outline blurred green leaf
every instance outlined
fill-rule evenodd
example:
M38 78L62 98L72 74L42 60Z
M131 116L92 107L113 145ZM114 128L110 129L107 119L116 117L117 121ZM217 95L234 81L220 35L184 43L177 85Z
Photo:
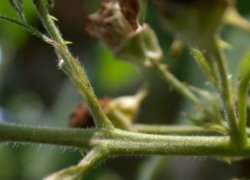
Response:
M3 38L5 39L3 40L7 40L16 46L20 46L25 40L28 36L28 32L27 32L21 28L8 22L6 22L0 21L0 37ZM33 23L35 19L35 12L33 8L32 7L32 2L30 1L24 1L23 4L23 13L25 13L27 20L29 23ZM5 15L11 17L16 17L16 14L15 9L12 8L10 3L9 2L4 0L5 1L1 1L0 6L0 13L1 15Z
M10 3L13 7L18 13L23 13L23 0L9 0Z
M9 0L9 1L12 6L16 11L19 17L22 21L25 21L25 16L23 12L23 0Z
M250 43L250 38L249 34L245 33L238 29L233 28L228 32L226 40L232 45L232 48L228 51L226 51L226 53L230 70L231 74L232 72L233 77L239 77L239 68L236 67L239 67L240 59L241 61L242 57L250 48L249 41ZM249 17L248 19L250 19Z
M14 149L9 146L3 145L1 145L0 148L0 169L1 167L0 175L0 179L6 179L4 180L12 179L16 179L18 175L19 168L17 167L19 166L17 158L17 153Z
M139 79L140 75L137 69L131 64L129 64L121 60L117 60L109 50L103 46L99 46L97 51L98 55L98 61L96 67L97 67L97 71L96 80L101 87L103 89L110 92L114 92L125 87L129 84Z

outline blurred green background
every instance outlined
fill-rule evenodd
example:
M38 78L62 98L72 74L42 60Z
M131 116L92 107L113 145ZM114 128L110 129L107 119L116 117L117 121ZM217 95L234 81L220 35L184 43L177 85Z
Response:
M75 104L82 100L66 76L57 68L56 59L53 49L21 28L6 22L0 21L0 111L0 121L15 121L15 123L36 126L68 127L69 115ZM88 1L84 0L56 0L56 6L51 13L59 19L58 24L65 39L74 42L70 47L74 55L78 57L84 65L98 97L111 97L132 94L145 83L149 84L150 94L144 102L137 121L145 123L158 123L162 124L185 123L181 118L181 111L193 111L189 104L164 83L159 76L151 72L142 70L128 63L115 59L111 53L104 45L89 37L85 31L86 16L98 7L99 0ZM182 157L118 157L108 160L88 175L86 179L95 180L131 180L135 179L142 180L152 179L191 180L228 179L238 177L250 177L249 162L245 160L230 164L208 158ZM77 149L46 145L38 145L6 143L0 145L0 180L32 180L39 179L59 169L75 164L80 160L81 156ZM169 49L172 41L171 35L163 30L159 22L157 11L150 3L146 20L156 31L165 55L164 61L169 64L169 68L179 79L201 87L207 87L206 82L188 52L184 50L177 59L171 58ZM229 27L223 27L223 38L233 45L232 49L226 52L229 62L229 66L232 73L237 78L237 68L240 60L250 45L250 37L245 32ZM31 1L26 0L24 4L24 8L30 23L43 31L41 24L37 19ZM15 12L11 7L8 0L0 0L0 14L15 17ZM238 10L246 17L250 11L250 0L238 0Z

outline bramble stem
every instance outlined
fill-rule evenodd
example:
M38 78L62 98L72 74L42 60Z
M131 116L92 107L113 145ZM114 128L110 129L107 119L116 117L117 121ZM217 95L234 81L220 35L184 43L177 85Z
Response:
M227 117L230 129L230 135L233 142L237 142L241 143L243 141L242 140L239 136L237 125L237 119L235 114L234 105L234 101L232 95L232 89L228 78L229 74L227 68L225 59L218 45L215 37L213 37L211 41L210 47L207 53L211 53L211 57L214 57L215 61L217 65L220 79L220 88L222 100L224 104L225 108L226 116Z
M113 127L111 123L103 111L99 103L91 85L87 77L85 70L81 66L77 59L73 57L68 48L59 31L54 22L54 18L49 14L47 0L34 0L35 5L37 9L39 16L43 23L43 24L52 40L59 44L54 46L56 54L61 62L61 65L59 65L65 73L69 76L80 93L86 101L94 119L95 123L97 127Z

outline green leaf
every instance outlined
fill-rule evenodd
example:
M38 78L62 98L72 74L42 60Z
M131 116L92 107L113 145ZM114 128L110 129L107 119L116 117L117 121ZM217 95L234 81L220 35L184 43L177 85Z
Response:
M19 13L23 13L23 0L9 0L10 3L15 10Z
M9 1L12 6L16 11L20 19L24 22L27 21L25 19L25 15L23 11L23 0L9 0Z
M21 46L27 39L29 33L21 28L17 26L13 26L13 24L12 23L0 21L0 27L1 25L0 31L0 35L1 41L5 41L11 44L14 44L16 48L17 47ZM36 18L36 13L33 7L33 5L31 1L23 1L23 9L23 13L24 13L28 23L30 24L34 23L37 17ZM16 10L13 9L8 0L7 1L3 0L5 1L1 1L0 10L0 14L5 15L14 19L13 17L16 17Z

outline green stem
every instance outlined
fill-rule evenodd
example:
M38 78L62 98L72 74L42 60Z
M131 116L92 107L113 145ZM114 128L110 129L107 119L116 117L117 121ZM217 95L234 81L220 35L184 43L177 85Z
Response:
M241 149L237 146L234 146L231 142L229 136L218 137L218 136L207 137L191 136L193 137L185 136L171 136L153 135L137 133L127 132L119 130L112 130L110 134L111 138L105 142L106 146L109 147L110 153L113 155L132 155L130 154L139 155L171 155L210 156L226 156L230 157L237 156L248 156L250 153L250 146L246 146Z
M97 166L107 157L107 153L100 147L95 147L89 152L88 152L86 156L80 161L78 165L69 167L70 168L63 169L57 172L52 174L46 178L44 179L47 180L56 180L67 179L69 180L80 179L84 176L90 171Z
M91 139L98 135L98 131L101 131L98 129L92 129L86 130L78 129L74 129L52 128L42 128L25 126L13 125L4 124L0 124L0 142L16 142L37 143L50 144L71 146L88 148L92 147L90 143Z
M208 53L211 53L211 56L214 57L216 63L218 68L218 70L220 77L220 91L223 103L224 103L226 115L227 117L230 129L230 135L233 142L237 143L237 142L241 143L243 141L242 140L239 136L237 125L237 121L234 108L234 103L232 95L232 90L228 77L229 74L227 68L225 59L218 45L215 37L213 37L211 43Z
M246 128L247 120L247 105L248 89L248 82L249 81L245 82L244 81L240 83L239 88L239 93L238 97L239 97L238 101L238 105L239 119L238 126L239 132L243 142L241 143L246 144L247 136Z
M172 135L187 136L206 136L223 135L213 130L210 130L195 126L187 125L155 125L139 124L135 124L134 126L137 131L141 133L152 134Z
M0 124L0 142L19 142L40 143L60 145L70 146L89 149L97 146L101 146L105 149L108 150L110 155L182 155L205 156L250 156L250 138L248 138L248 144L242 148L232 143L229 136L193 136L157 135L138 133L131 132L114 129L92 129L88 130L48 128L18 127L20 126L14 125Z
M47 4L47 0L34 0L39 16L42 21L44 26L49 34L52 40L58 43L59 47L58 46L54 46L56 53L58 57L62 62L61 66L64 71L71 79L77 88L80 93L86 101L94 118L95 123L97 127L113 127L111 123L103 111L99 103L91 85L84 70L81 66L77 59L73 57L68 48L59 31L54 22L53 17L49 14Z
M188 86L181 82L171 73L166 69L165 65L164 65L153 59L150 60L150 61L153 66L153 67L161 76L166 82L172 86L175 90L188 99L195 105L197 109L207 115L209 118L214 119L218 122L220 121L217 116L210 112L208 108L204 106L197 96L188 88Z
M153 66L154 69L163 77L166 82L172 86L175 90L188 99L192 102L199 107L201 106L201 104L198 98L189 90L187 86L174 77L170 72L166 70L166 67L157 61L153 60L155 59L150 59L152 60L150 61Z

